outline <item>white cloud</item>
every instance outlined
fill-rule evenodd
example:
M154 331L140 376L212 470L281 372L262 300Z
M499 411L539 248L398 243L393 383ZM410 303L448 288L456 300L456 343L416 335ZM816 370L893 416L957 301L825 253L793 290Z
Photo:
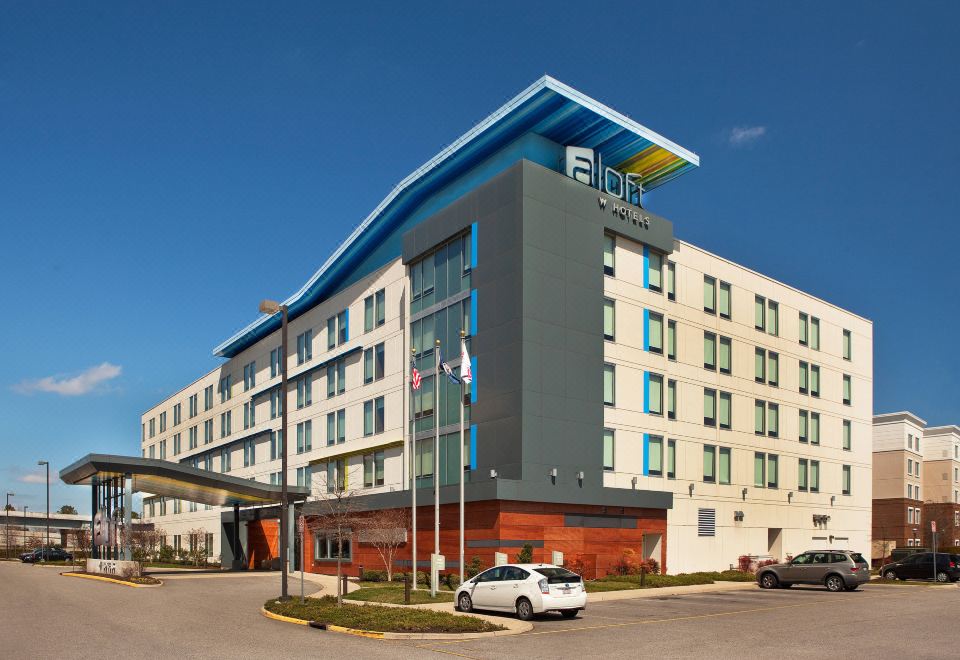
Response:
M18 481L29 484L46 484L46 477L45 473L29 473L18 477Z
M92 367L74 376L50 376L34 380L24 381L14 386L15 390L26 395L35 392L47 392L59 394L63 396L77 396L86 394L96 389L98 385L115 378L121 374L123 367L105 362L97 366Z
M735 147L744 146L754 143L765 135L767 131L766 126L741 126L739 127L734 127L728 131L727 140L730 145Z

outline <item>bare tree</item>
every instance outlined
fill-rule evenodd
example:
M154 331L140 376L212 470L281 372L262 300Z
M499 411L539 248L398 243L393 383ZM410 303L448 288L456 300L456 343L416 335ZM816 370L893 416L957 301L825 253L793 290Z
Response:
M75 567L78 563L78 560L83 563L79 564L86 570L86 560L89 555L90 547L90 530L85 526L73 531L74 550L73 554Z
M206 562L206 529L202 528L189 529L187 533L188 543L188 556L195 566L199 566L201 562Z
M338 474L333 484L327 484L325 477L316 503L319 507L319 514L309 520L307 527L312 532L331 542L331 552L336 554L337 576L337 604L342 605L343 596L342 589L342 561L345 549L350 548L353 536L363 528L367 519L362 513L362 507L358 498L358 491L347 487L348 480L345 474Z
M129 534L129 539L132 559L136 564L136 577L142 577L144 572L144 567L146 563L152 560L159 551L160 545L165 536L164 530L156 529L144 529L134 528L128 531L122 532L122 534Z
M385 565L387 576L387 582L392 581L394 558L401 545L405 544L409 517L407 509L384 509L372 512L365 519L360 541L375 547Z

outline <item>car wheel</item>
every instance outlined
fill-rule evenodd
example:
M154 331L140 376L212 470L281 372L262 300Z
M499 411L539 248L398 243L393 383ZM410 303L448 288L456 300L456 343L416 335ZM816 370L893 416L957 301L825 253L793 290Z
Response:
M458 606L458 610L462 612L470 612L472 609L472 599L468 593L465 592L460 594L457 602Z
M829 575L825 581L825 585L829 591L834 592L838 592L844 590L845 586L843 579L837 575Z
M778 586L779 581L775 574L771 572L766 572L761 576L760 581L760 587L767 589L772 589Z
M888 580L893 580L897 579L897 575L895 571L891 570L889 570L885 572L883 577Z
M524 621L528 621L532 619L534 615L532 604L527 598L520 598L516 604L516 613L519 619Z
M565 609L560 611L564 618L575 618L579 610L575 609Z
M939 583L945 583L949 581L949 575L944 571L938 571L936 575L936 581Z

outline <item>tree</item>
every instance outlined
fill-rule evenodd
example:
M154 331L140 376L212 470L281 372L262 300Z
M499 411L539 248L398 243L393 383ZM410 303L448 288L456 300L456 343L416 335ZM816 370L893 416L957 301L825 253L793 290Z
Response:
M362 542L374 546L385 565L388 582L392 581L392 572L395 556L400 546L406 542L406 533L408 525L408 511L404 509L383 509L371 513L365 520L363 533L361 538Z
M73 531L74 551L73 553L75 565L81 565L86 571L86 560L89 555L91 544L90 531L87 527L83 527Z
M165 533L162 529L133 529L125 533L129 534L132 560L136 563L136 577L142 577L145 564L153 559L157 554L161 552L161 545L165 537Z
M188 558L197 566L206 561L206 538L207 534L206 529L202 528L188 530L187 534L188 544Z
M78 515L77 511L74 506L68 505L64 505L56 512L60 514L74 515Z
M521 550L516 557L517 563L524 564L533 563L533 548L532 544L527 543L522 546Z
M14 505L9 504L5 504L4 511L14 511L16 510L14 506Z

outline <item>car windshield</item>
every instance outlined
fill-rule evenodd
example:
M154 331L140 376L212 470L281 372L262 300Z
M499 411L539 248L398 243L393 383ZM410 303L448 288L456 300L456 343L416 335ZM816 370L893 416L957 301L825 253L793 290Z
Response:
M548 584L564 583L571 582L580 582L582 577L564 568L550 567L535 568L536 572L547 578Z

